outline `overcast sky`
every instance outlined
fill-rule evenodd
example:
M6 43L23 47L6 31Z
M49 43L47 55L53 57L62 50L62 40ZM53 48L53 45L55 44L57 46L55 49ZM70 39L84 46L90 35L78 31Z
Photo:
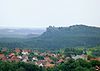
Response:
M13 27L42 27L40 28L46 27L50 25L55 26L67 26L75 24L82 24L94 26L100 26L100 0L0 0L0 26Z

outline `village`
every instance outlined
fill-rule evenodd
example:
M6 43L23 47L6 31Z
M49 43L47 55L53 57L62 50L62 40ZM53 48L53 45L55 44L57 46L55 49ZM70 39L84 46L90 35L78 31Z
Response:
M11 49L4 48L0 49L0 60L5 61L15 62L13 61L18 62L22 61L20 62L30 63L43 67L47 67L45 68L50 67L54 67L54 66L64 62L70 59L71 58L75 60L80 59L87 60L88 62L88 55L83 54L79 55L71 55L71 57L67 57L62 54L58 53L53 53L49 51L43 52L41 52L38 50L22 49L18 48L12 49ZM100 61L100 57L96 58L92 58L89 60L96 60Z

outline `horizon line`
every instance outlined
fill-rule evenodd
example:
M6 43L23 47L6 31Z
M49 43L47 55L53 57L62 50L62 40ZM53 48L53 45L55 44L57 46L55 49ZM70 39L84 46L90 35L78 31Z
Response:
M0 29L4 28L9 29L10 28L15 29L13 28L18 29L23 29L21 28L26 29L24 28L29 29L45 29L49 27L50 26L54 27L52 26L57 27L68 27L76 25L81 25L93 27L99 27L100 29L100 26L94 25L81 24L74 24L72 25L60 26L51 25L47 26L32 26L34 27L26 26L22 27L24 26L10 26L4 25L0 25Z

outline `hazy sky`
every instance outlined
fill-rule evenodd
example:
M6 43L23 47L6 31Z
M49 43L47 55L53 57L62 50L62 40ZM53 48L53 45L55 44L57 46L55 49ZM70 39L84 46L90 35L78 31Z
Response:
M50 25L59 26L67 26L75 24L82 24L96 26L100 26L100 0L0 0L0 26L13 27L46 27Z

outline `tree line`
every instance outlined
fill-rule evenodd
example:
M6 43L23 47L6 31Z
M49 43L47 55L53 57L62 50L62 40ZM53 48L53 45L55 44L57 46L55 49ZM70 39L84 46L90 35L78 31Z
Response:
M52 68L46 68L37 66L31 63L17 62L11 62L5 61L7 62L0 61L0 71L100 71L99 66L100 68L100 61L92 61L88 62L84 60L80 59L76 60L71 59L67 61L56 66Z

